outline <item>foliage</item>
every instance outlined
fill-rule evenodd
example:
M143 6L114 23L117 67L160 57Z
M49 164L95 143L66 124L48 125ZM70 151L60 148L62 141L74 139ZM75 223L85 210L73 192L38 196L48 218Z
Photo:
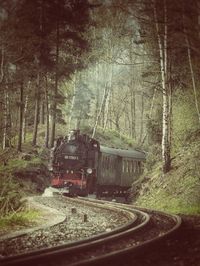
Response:
M97 139L100 143L102 145L110 147L127 149L136 148L140 148L133 140L124 135L122 135L118 132L115 130L108 130L110 129L104 130L104 129L99 127L96 132L95 139ZM92 128L88 127L82 127L81 130L81 132L88 134L91 136L92 134Z
M33 224L36 219L38 218L39 214L39 212L35 210L28 210L26 211L14 212L0 218L0 229L1 231L5 230L8 231L12 230L14 226L17 227L21 226L20 227L28 225Z
M173 108L173 122L172 120L173 126L173 145L175 152L179 148L185 145L187 145L188 141L195 133L198 129L199 128L198 123L198 118L193 100L193 95L190 90L185 91L183 92L179 90L175 93L175 98Z
M147 154L146 163L145 165L146 171L151 171L155 166L156 168L156 164L159 162L161 155L161 146L158 144L153 144L155 145L151 145L148 150Z
M0 212L1 216L5 216L6 215L10 212L13 212L19 210L23 205L21 199L23 195L23 194L20 189L19 185L15 180L13 176L6 174L7 175L0 174Z
M200 145L198 139L194 142L190 142L187 146L180 148L179 152L173 161L172 170L163 178L159 167L154 167L152 171L148 173L149 178L147 182L142 182L140 193L138 199L136 200L136 204L147 207L175 213L196 214L200 214L200 173Z
M15 158L17 159L11 159L8 161L7 161L6 165L1 165L0 168L0 174L2 173L11 174L15 172L16 171L20 170L34 166L39 165L41 163L41 159L38 157L31 157L33 158L29 161L21 159Z

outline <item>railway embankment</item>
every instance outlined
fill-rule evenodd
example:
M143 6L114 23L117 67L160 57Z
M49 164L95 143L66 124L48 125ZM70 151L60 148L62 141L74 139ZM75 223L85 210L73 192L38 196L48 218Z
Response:
M159 164L155 165L151 171L146 172L146 174L141 181L137 183L137 190L135 194L135 201L137 205L174 213L190 214L191 215L196 214L196 215L200 214L200 144L198 140L189 143L179 150L174 156L172 162L172 167L170 171L164 177L161 173L161 165Z

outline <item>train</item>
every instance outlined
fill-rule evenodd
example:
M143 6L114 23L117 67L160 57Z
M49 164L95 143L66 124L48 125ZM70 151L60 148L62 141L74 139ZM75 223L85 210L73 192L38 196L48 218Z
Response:
M99 141L92 138L85 134L80 134L80 130L72 130L68 136L58 138L51 152L50 161L50 169L52 173L51 186L55 188L60 188L64 189L64 193L70 196L86 196L89 194L96 194L97 198L104 196L122 196L127 198L132 184L143 173L145 158L146 157L145 152L138 150L127 150L107 147L100 145Z

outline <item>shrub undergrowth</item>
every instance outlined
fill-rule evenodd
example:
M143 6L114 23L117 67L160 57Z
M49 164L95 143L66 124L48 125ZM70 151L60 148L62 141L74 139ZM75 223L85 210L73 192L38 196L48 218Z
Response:
M23 193L21 192L19 184L15 181L14 177L10 174L8 175L0 174L0 212L1 216L4 216L11 212L19 210L21 207L22 209L23 204L21 200Z

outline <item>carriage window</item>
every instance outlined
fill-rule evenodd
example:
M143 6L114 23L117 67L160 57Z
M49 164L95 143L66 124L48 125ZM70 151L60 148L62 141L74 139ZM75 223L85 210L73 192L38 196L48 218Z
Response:
M133 165L133 161L130 161L130 173L133 173L133 167L134 169Z
M133 172L136 173L136 162L134 160L133 165Z
M134 173L134 161L132 161L132 173Z
M139 161L136 162L137 168L137 173L139 173L140 172Z
M122 167L123 169L122 170L124 174L125 171L125 161L123 160Z
M127 159L126 164L126 171L128 174L129 170L129 161Z
M105 168L106 168L106 157L103 156L102 159L102 167Z
M138 161L138 171L140 174L141 170L141 163L142 162Z
M105 163L104 167L107 169L110 169L110 159L112 158L108 157L105 157Z
M107 170L108 166L108 159L109 158L105 157L105 167Z
M107 157L107 169L109 169L110 163L110 157Z
M128 173L131 173L131 161L128 161Z
M113 165L114 160L111 156L110 161L110 163L109 168L110 166L110 171L113 171L114 168Z
M136 165L135 163L136 169L136 173L138 173L138 162L136 160Z

